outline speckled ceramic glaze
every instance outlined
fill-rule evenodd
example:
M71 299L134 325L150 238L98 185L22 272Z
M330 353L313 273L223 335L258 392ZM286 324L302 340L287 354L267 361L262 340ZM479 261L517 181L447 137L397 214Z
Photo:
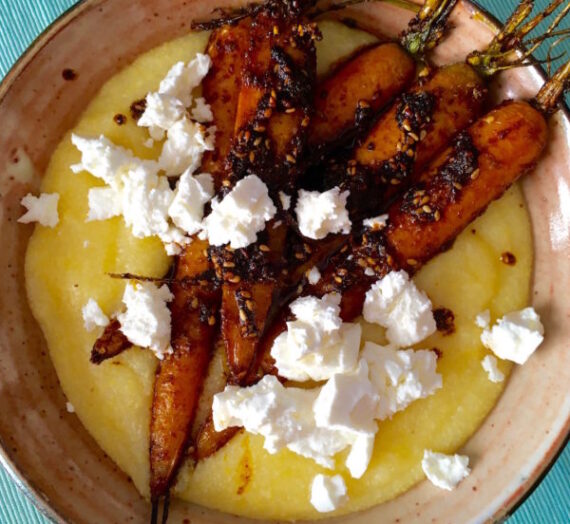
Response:
M207 17L217 2L210 0L92 0L80 4L48 30L10 73L0 88L0 266L3 276L0 291L0 459L46 514L57 522L98 523L146 522L150 507L89 436L74 415L68 413L40 331L27 306L23 278L24 253L32 227L15 223L22 212L19 199L29 191L36 191L51 154L64 132L71 127L96 90L115 72L138 55L163 41L187 32L191 19ZM395 500L357 514L334 520L348 523L481 522L500 518L520 500L550 463L567 436L570 425L570 353L568 349L570 331L570 122L561 111L550 119L551 141L534 174L525 177L524 185L533 224L536 259L532 300L544 322L548 338L526 365L515 370L497 406L462 451L472 458L473 473L452 493L445 492L424 481ZM467 52L488 42L494 30L470 4L460 3L452 16L455 28L434 57L440 64L462 59ZM394 36L405 25L411 13L383 3L354 8L351 15L368 27ZM539 72L528 68L502 75L493 85L496 98L533 96L542 82ZM171 511L172 522L213 523L246 522L246 520L175 502ZM61 72L70 68L79 74L72 80ZM232 6L242 2L224 2Z

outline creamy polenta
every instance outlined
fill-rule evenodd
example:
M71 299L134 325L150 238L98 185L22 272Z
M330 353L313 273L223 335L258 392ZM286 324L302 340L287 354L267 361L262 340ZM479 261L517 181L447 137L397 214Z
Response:
M120 309L125 281L109 278L109 272L129 272L151 276L163 276L171 262L158 239L135 240L120 218L99 222L86 222L88 189L101 183L86 173L73 174L69 167L80 160L80 153L72 146L69 132L55 151L40 190L60 193L60 223L53 229L37 227L30 241L26 261L27 290L32 310L43 331L63 389L83 424L109 456L132 478L139 491L148 497L149 466L148 457L150 407L156 359L150 351L132 349L98 367L89 362L90 350L99 333L84 330L81 308L93 297L109 315ZM448 335L437 333L422 343L420 348L439 350L438 372L443 376L443 388L427 399L416 401L406 410L379 424L373 458L365 475L358 481L345 474L350 501L335 514L367 508L404 492L423 477L420 463L424 448L454 453L476 430L496 402L504 385L490 382L480 363L487 352L479 341L480 330L474 325L474 317L488 307L494 318L523 307L528 303L532 262L532 245L529 220L520 187L515 186L459 237L451 250L437 257L419 272L414 281L429 295L435 307L449 308L455 316L455 333ZM291 520L323 517L310 505L310 483L317 472L330 473L311 461L284 450L272 456L262 449L262 438L242 433L215 455L192 468L187 464L181 471L174 493L180 498L223 511L250 517ZM175 61L187 61L206 48L207 33L188 35L148 52L107 82L85 111L72 132L86 136L104 135L143 158L157 158L161 146L144 147L147 130L138 127L128 114L131 103L154 90ZM324 72L336 59L373 40L372 36L329 22L322 24L324 39L318 46L319 72ZM363 339L384 343L381 329L364 324ZM503 253L513 253L517 263L509 265L500 259ZM500 370L507 375L511 365L500 361ZM338 457L338 472L345 473L342 457Z

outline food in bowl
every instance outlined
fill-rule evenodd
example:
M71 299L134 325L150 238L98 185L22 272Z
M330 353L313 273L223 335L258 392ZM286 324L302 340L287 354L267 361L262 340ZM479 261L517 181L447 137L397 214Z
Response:
M135 239L119 217L106 221L84 222L88 212L88 190L98 184L95 178L83 172L71 176L69 169L81 160L67 136L54 155L41 191L60 194L60 220L54 230L39 228L29 246L27 265L30 302L45 333L63 388L84 424L121 468L129 473L142 493L147 493L148 473L147 454L150 408L156 359L149 351L132 349L96 367L88 363L89 355L98 332L86 332L81 311L93 298L109 316L122 310L123 280L110 278L108 273L163 279L170 263L158 239ZM338 512L352 511L378 503L406 489L421 477L420 463L424 450L453 451L472 433L491 408L503 385L490 382L480 362L484 354L473 318L488 306L496 318L526 305L532 255L528 221L520 194L515 189L495 205L457 241L452 249L425 267L415 280L435 304L454 312L455 335L437 335L421 344L426 350L435 347L442 353L437 365L445 386L434 395L414 403L391 419L380 423L371 464L362 478L355 481L345 474L349 500ZM332 473L285 449L272 456L263 451L263 439L242 433L210 458L181 471L175 492L180 497L233 513L270 518L311 518L318 515L308 496L314 475ZM128 112L133 102L156 90L158 83L177 60L187 62L204 49L207 36L193 35L150 52L109 82L87 110L73 132L79 136L98 137L102 132L112 143L125 146L142 159L151 160L161 153L161 143L150 144L145 130L136 126ZM383 332L365 324L362 339L384 344ZM484 259L489 272L474 271L472 279L458 274L457 268L480 267ZM331 42L336 32L348 32L365 41L369 37L330 22ZM48 271L54 256L61 256L65 273ZM501 261L505 253L514 253L516 264L508 266ZM162 69L146 84L141 81L154 67ZM498 284L501 293L489 293ZM330 49L325 28L324 45ZM502 372L508 372L508 365L501 364ZM512 244L506 245L505 238L513 238ZM472 297L472 303L466 304L465 296ZM338 472L347 473L339 463Z

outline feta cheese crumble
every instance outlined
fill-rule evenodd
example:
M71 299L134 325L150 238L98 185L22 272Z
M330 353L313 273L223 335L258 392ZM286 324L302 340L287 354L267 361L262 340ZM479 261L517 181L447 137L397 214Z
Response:
M314 478L311 487L311 503L316 510L322 513L334 511L344 504L348 500L347 493L347 489L344 480L341 475L329 476L318 474Z
M215 127L211 127L207 129L201 124L184 117L176 122L167 129L167 138L163 145L162 153L159 159L159 166L169 176L179 175L183 172L187 170L193 173L199 167L202 160L203 152L214 150Z
M312 285L316 285L320 280L321 278L321 274L319 270L316 266L313 266L307 273L307 279L308 283Z
M233 426L244 427L247 432L264 436L264 449L273 454L285 447L302 456L313 460L321 466L331 469L335 466L334 456L347 448L352 448L349 455L366 456L369 448L369 439L361 439L362 434L354 431L346 431L329 427L320 427L316 424L313 407L321 388L305 389L283 386L275 376L267 375L254 386L244 388L228 385L223 392L214 395L213 404L213 421L216 432Z
M363 311L363 316L367 322L376 323L387 328L386 336L391 343L399 347L406 347L421 341L436 331L436 325L432 310L431 302L425 293L418 289L405 271L392 271L372 285L366 296Z
M66 411L71 414L71 413L75 413L75 409L73 405L68 401L66 403Z
M452 491L459 483L459 482L468 476L470 472L469 463L469 458L458 454L450 455L434 452L430 450L425 450L422 461L422 468L428 479L436 486L442 489Z
M281 376L295 381L318 380L325 380L338 373L349 372L356 368L360 344L361 328L358 323L343 323L340 317L340 294L327 294L321 299L311 296L298 298L289 306L297 320L287 322L287 331L283 332L275 339L271 352Z
M297 205L295 209L300 232L307 238L318 239L323 239L330 233L341 233L348 234L351 229L351 222L346 208L346 204L349 192L345 191L341 193L339 187L334 188L322 193L315 191L311 191L299 190Z
M490 381L494 383L499 383L503 381L505 377L503 373L499 370L497 365L498 361L495 357L491 355L486 355L481 362L482 367L487 373Z
M163 285L159 288L152 283L127 283L123 297L123 302L126 307L126 311L117 317L121 326L121 330L130 342L141 347L151 349L160 360L173 351L170 345L171 331L171 312L166 304L174 298L167 285Z
M478 314L475 319L475 324L479 327L483 329L488 328L490 324L490 312L488 309Z
M158 92L149 93L146 98L146 108L137 124L142 127L148 127L151 138L155 140L162 140L166 131L184 116L186 109L191 107L193 101L192 90L200 84L211 66L210 55L198 53L195 58L186 65L184 62L178 62L170 69L165 78L161 81ZM196 101L195 114L200 117L209 116L202 99L200 102ZM195 118L200 121L210 121Z
M481 340L484 346L492 350L495 355L502 359L512 361L520 364L524 364L542 342L544 338L544 328L537 313L531 306L520 311L511 312L499 319L491 329L485 328L481 336Z
M97 302L93 299L91 297L82 309L82 315L84 323L84 326L87 331L91 331L98 327L106 327L109 323L109 318L104 313Z
M436 390L442 388L442 376L436 372L437 358L435 352L423 350L399 350L390 346L380 346L370 342L366 342L362 352L362 359L367 362L370 372L371 380L379 396L375 417L381 420L391 417L395 413L403 410L414 401L434 394Z
M201 174L193 177L188 169L179 178L173 199L168 209L168 213L175 225L191 235L201 230L204 206L212 197L214 193L213 177L209 174Z
M237 182L232 190L219 203L215 198L212 202L212 212L203 221L204 232L211 245L218 246L229 243L233 249L243 248L256 241L258 232L263 231L266 222L275 216L277 210L269 195L267 187L257 175L250 175Z
M379 230L384 228L387 224L388 218L388 214L383 214L376 217L374 217L363 220L363 226L369 228L373 230Z
M37 222L43 226L53 228L58 224L59 220L58 209L59 193L43 193L36 197L29 193L21 199L21 205L27 209L27 212L18 219L18 223L28 223Z

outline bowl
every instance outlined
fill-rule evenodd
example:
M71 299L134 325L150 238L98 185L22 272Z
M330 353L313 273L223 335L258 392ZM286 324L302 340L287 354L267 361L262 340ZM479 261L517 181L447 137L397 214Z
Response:
M0 461L43 513L55 522L145 522L151 511L129 480L100 449L73 414L69 414L41 332L27 306L23 270L26 245L33 227L16 224L22 210L18 202L29 190L36 193L53 149L101 85L115 72L143 52L188 30L191 20L209 17L213 3L207 0L85 0L53 24L22 57L0 86L0 219L0 267L5 277L0 285ZM515 369L500 400L482 426L461 450L472 459L473 473L452 493L439 491L424 481L398 498L366 511L331 520L341 523L396 522L478 522L496 520L507 514L524 496L551 463L566 440L570 427L570 353L566 350L570 332L570 306L566 296L570 281L570 119L563 109L550 118L550 143L533 176L525 177L523 185L533 226L535 254L533 304L543 319L547 339L528 363ZM497 31L493 21L472 4L463 0L451 16L455 28L433 56L436 63L462 59L469 50L483 47ZM405 26L411 13L389 4L370 4L351 9L351 16L368 28L380 28L392 36ZM503 73L492 85L495 98L532 97L544 80L541 71L535 67ZM172 522L213 523L243 523L249 520L174 501L171 508ZM227 1L222 5L235 6L245 2Z

